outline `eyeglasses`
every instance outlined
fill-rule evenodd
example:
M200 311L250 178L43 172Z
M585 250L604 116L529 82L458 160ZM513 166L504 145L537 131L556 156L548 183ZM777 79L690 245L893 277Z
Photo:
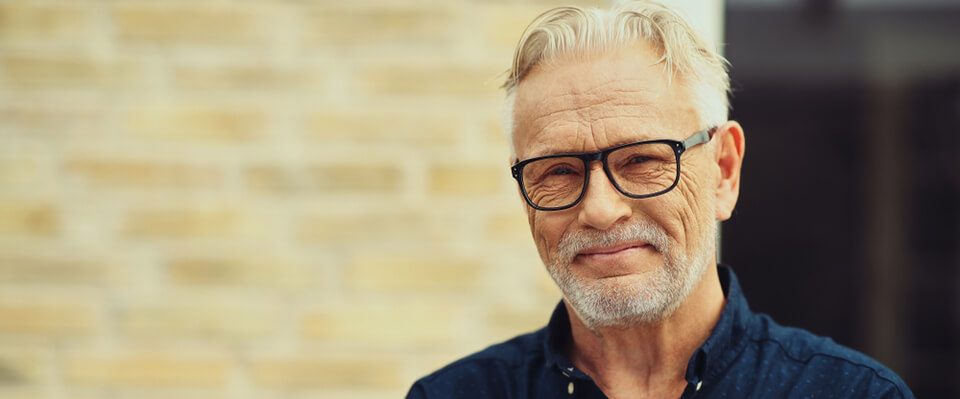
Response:
M525 199L530 206L537 210L550 211L567 209L579 203L585 195L589 180L589 163L600 161L606 175L619 192L630 198L648 198L666 193L678 184L680 173L680 156L687 150L697 145L708 142L712 138L715 128L698 131L683 141L662 139L629 143L597 152L560 154L537 157L518 162L511 167L512 176L517 180Z

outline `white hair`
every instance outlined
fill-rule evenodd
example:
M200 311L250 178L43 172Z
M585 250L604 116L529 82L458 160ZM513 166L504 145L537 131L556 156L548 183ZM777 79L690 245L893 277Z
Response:
M512 66L507 72L507 78L503 86L507 94L501 117L501 127L506 135L513 155L514 108L516 88L533 67L569 56L582 57L621 49L639 41L647 42L660 52L658 63L663 64L663 71L669 82L675 77L679 77L694 104L702 127L718 126L727 120L729 81L726 62L679 14L663 5L652 1L630 1L608 10L573 7L558 7L541 14L527 27L516 48Z

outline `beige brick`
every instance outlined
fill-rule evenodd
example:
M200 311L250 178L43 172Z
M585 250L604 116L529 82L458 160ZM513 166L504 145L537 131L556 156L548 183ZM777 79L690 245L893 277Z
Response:
M6 301L0 301L0 334L48 337L70 337L91 335L97 331L98 321L91 306L77 303L62 302L56 303L50 300L33 303L22 301Z
M154 107L145 107L133 110L126 116L126 132L136 137L153 138L173 138L193 141L200 140L247 140L263 134L268 119L263 111L253 108L232 108L203 105L186 105L184 106Z
M486 325L495 331L495 334L505 336L512 336L523 333L537 330L546 325L553 309L539 309L527 311L518 311L511 308L504 307L494 309L488 312Z
M260 65L255 66L226 64L221 66L182 66L175 68L173 78L176 85L181 88L197 90L265 90L288 89L301 89L318 88L320 77L303 69L274 68Z
M143 44L182 44L193 45L256 44L266 42L265 28L259 20L262 11L239 5L221 6L186 3L178 5L138 2L136 3L120 3L115 6L112 13L118 38L123 42Z
M166 265L166 272L171 283L184 286L205 287L281 288L308 288L311 282L309 272L303 265L297 262L285 259L259 255L243 254L244 255L217 257L183 257L175 258Z
M64 167L66 173L77 177L87 182L100 186L129 187L163 187L186 188L209 188L219 186L221 179L221 171L215 167L203 165L194 165L172 161L157 161L128 158L82 156L66 159Z
M6 387L30 384L34 384L38 382L43 368L47 366L42 358L39 350L24 348L0 348L0 387L7 386Z
M502 71L497 68L486 68L458 66L408 65L391 65L362 68L358 71L355 78L357 87L381 95L429 95L452 96L459 98L470 97L487 98L497 100L501 99L502 95L498 88L501 82L497 78Z
M92 27L88 15L89 8L84 8L80 5L61 2L44 4L18 2L20 3L6 3L0 4L0 41L9 43L30 42L37 40L50 41L76 41L88 36L87 34Z
M118 316L118 326L125 336L144 339L163 339L182 338L203 339L225 341L263 337L277 325L275 315L267 307L246 305L223 305L191 303L187 304L176 304L157 303L153 304L137 304L123 307Z
M484 13L482 19L486 42L496 46L512 49L516 46L525 28L540 14L547 10L549 6L542 4L499 4L495 7L490 8L488 13Z
M5 399L45 399L49 397L35 386L24 386L20 387L13 387L0 390L0 398ZM90 396L71 396L71 399L90 399ZM92 397L98 399L100 398Z
M389 165L373 165L363 164L359 165L318 166L310 169L310 176L317 182L321 192L355 191L360 192L393 192L399 189L401 181L401 172L399 168Z
M336 112L325 110L309 116L307 123L309 135L324 144L334 139L365 144L417 145L422 144L451 144L457 139L460 122L450 114L441 115L420 113L380 111L373 112L355 111Z
M538 272L538 276L536 288L538 289L539 296L545 298L554 297L559 299L562 295L554 280L550 276L546 269L542 269L542 271Z
M135 386L140 387L220 387L225 383L228 366L227 360L221 357L165 353L133 353L129 354L73 354L68 356L64 363L64 372L68 383L72 384L111 387Z
M236 211L224 209L145 209L132 212L125 217L123 230L126 235L137 237L168 237L191 238L227 236L238 232L241 227L241 217Z
M397 254L365 255L356 256L348 271L348 280L353 287L366 290L394 290L404 292L415 292L427 290L442 291L458 291L476 288L481 267L476 260L438 255L415 257Z
M60 216L58 210L55 206L43 203L47 201L38 200L29 202L9 201L0 201L0 234L11 235L34 235L47 236L55 234L60 230Z
M104 260L94 260L87 257L74 254L65 255L22 252L17 254L5 253L0 253L0 281L7 283L20 284L52 283L81 284L103 284L111 280L110 265Z
M376 6L333 9L329 8L319 9L306 14L303 21L304 37L315 44L351 46L370 44L389 44L411 46L428 44L435 45L449 42L458 23L456 15L436 4L428 5L418 5L411 3L402 8L394 6Z
M34 159L0 159L0 185L7 185L9 186L34 184L38 183L41 179L39 167L39 161Z
M356 242L364 240L383 240L409 238L421 238L429 233L424 222L424 216L411 213L395 214L367 214L358 215L328 215L308 217L302 223L299 228L299 236L308 242L331 243L343 243Z
M528 242L533 246L533 242L530 240L531 234L527 216L520 209L522 199L518 195L517 200L517 212L504 213L491 216L487 221L486 231L488 239L516 242Z
M506 167L498 168L490 166L458 164L460 165L440 165L432 167L429 173L430 189L432 193L443 195L477 195L492 194L498 191L509 177L509 171Z
M251 366L252 379L256 384L267 387L292 389L317 387L322 388L349 388L353 389L374 388L397 388L410 383L402 380L400 365L388 360L327 360L311 358L274 358L254 360Z
M26 89L75 89L79 88L94 89L119 88L134 86L139 79L140 73L140 66L130 61L105 62L86 58L21 55L5 55L0 60L0 71L8 87Z
M400 187L401 171L395 166L363 164L359 165L342 165L290 168L267 165L249 167L246 171L246 180L249 187L255 191L288 192L351 193L383 193L397 191Z
M199 389L183 389L179 387L170 387L170 389L158 389L151 387L144 388L138 387L126 387L121 389L115 389L109 390L110 396L106 397L102 396L91 396L90 398L76 397L71 391L69 398L74 399L167 399L175 398L176 399L232 399L238 397L239 395L231 393L231 389L223 387L215 387ZM270 399L274 397L266 393L258 395L245 393L243 397L253 399ZM95 393L102 391L97 389L87 389Z
M62 138L72 134L81 134L87 137L94 136L102 132L104 128L104 110L95 104L82 103L78 102L72 103L67 101L62 104L13 104L0 106L0 132L16 136Z
M391 300L391 303L367 304L353 304L336 309L312 311L305 314L300 325L300 330L304 338L326 342L338 342L369 347L380 347L384 346L392 348L418 346L428 346L434 348L448 343L457 334L454 330L456 309L452 306L437 302L423 303L400 303Z

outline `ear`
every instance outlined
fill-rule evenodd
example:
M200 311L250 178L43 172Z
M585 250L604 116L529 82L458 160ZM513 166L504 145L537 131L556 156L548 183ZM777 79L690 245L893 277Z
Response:
M729 121L717 128L714 139L718 141L715 155L720 174L716 187L717 203L715 218L719 221L729 219L738 199L741 168L745 150L745 140L742 127L735 121Z

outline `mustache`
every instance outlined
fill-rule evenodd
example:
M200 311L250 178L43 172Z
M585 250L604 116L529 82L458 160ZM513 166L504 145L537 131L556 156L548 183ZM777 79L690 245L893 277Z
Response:
M662 254L671 250L671 241L664 228L658 224L650 221L640 220L631 223L619 225L613 229L605 231L591 230L582 230L567 232L561 238L557 246L558 260L567 264L571 263L578 253L590 248L612 246L640 241L646 242Z

